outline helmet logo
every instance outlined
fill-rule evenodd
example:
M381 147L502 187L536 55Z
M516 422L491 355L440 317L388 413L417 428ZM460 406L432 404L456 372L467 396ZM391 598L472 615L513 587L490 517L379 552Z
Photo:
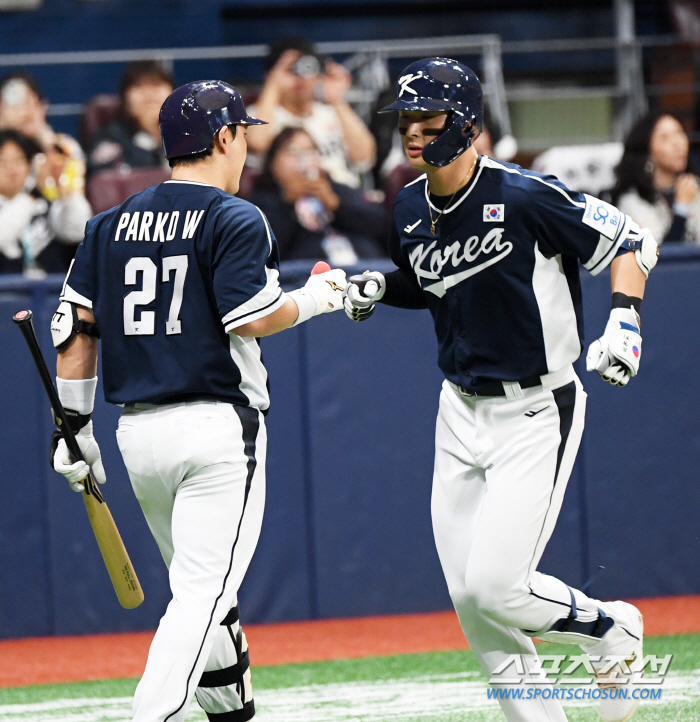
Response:
M417 91L412 88L409 84L414 80L422 76L419 72L419 74L410 74L399 77L398 83L400 87L399 98L403 95L404 91L408 92L416 96L418 95Z

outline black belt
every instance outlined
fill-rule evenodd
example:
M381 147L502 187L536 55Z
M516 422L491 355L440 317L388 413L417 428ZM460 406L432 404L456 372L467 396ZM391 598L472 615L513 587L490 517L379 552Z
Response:
M476 390L471 392L467 391L459 386L459 392L467 396L479 396L500 397L507 396L502 381L491 380L480 384ZM517 382L522 389L533 388L542 384L541 376L537 375L522 379Z

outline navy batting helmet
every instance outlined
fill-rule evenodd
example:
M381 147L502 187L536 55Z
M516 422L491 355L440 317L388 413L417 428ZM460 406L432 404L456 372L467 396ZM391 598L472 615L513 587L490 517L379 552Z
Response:
M178 88L171 93L162 105L159 116L159 123L164 153L166 158L184 157L207 151L211 146L216 133L224 126L233 125L259 125L267 122L248 116L240 94L234 87L222 81L210 80L189 83Z
M432 112L447 112L448 116L443 132L423 148L422 156L427 163L436 167L443 167L458 158L472 144L475 129L483 130L483 105L481 84L473 71L466 66L452 59L435 57L416 61L405 68L397 81L395 101L378 112L397 110Z

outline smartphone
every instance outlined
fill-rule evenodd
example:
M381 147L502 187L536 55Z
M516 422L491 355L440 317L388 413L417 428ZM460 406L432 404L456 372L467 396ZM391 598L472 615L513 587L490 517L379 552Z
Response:
M313 77L320 74L322 70L320 61L316 56L310 55L301 55L292 66L291 71L295 75L306 78Z

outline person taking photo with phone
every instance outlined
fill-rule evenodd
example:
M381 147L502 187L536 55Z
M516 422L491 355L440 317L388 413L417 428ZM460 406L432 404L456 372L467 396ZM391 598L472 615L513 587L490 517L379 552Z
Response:
M387 256L384 240L386 233L386 222L383 204L371 201L362 191L333 181L321 167L321 156L311 136L302 128L289 127L283 130L273 141L268 151L261 175L256 184L256 190L250 200L264 212L277 239L281 260L325 258L332 266L353 266L361 258L378 258Z
M351 76L343 66L318 54L310 41L302 38L285 38L272 45L264 61L266 75L261 94L250 110L270 124L252 129L247 140L253 157L249 156L249 163L261 165L261 155L266 153L274 138L286 127L301 127L309 133L321 153L321 165L333 181L352 187L360 186L360 174L372 168L375 159L376 149L373 136L345 99L346 93L351 85Z

